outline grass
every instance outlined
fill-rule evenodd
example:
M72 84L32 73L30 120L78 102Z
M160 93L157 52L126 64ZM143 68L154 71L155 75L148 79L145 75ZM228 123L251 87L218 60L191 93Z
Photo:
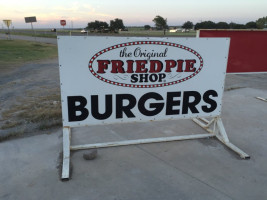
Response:
M166 37L170 36L183 37L195 37L196 35L196 31L184 32L180 32L182 31L172 33L167 30L166 29L165 36L163 30L145 30L141 28L132 28L128 30L130 31L126 31L120 32L121 35L136 36L159 36Z
M5 124L1 126L0 129L4 130L7 129L13 128L18 126L22 124L22 122L20 121L7 121L4 123Z
M39 130L44 130L56 127L62 126L61 108L60 99L60 94L49 94L51 95L36 97L32 97L31 99L23 100L18 104L3 112L2 115L3 119L6 120L11 118L17 120L15 125L36 123ZM6 122L0 129L4 129L14 127L12 122L8 123Z
M61 101L59 89L47 89L46 91L43 87L44 93L40 95L40 93L36 91L25 92L25 96L18 99L16 104L2 111L1 115L0 136L0 142L3 141L23 136L36 135L36 132L43 131L40 133L49 133L51 129L56 128L62 127Z
M58 89L47 90L43 89L40 91L31 91L33 95L29 96L26 92L22 99L18 99L16 104L8 108L2 109L0 123L0 142L11 138L34 134L38 130L49 130L49 129L62 126L61 108L60 99L60 93ZM19 40L0 40L0 73L1 73L12 68L20 67L24 62L35 62L41 60L49 59L57 57L57 49L56 45ZM2 89L8 85L1 85L0 89ZM10 82L9 85L16 84L15 82Z
M9 66L11 65L24 63L26 62L39 60L58 57L57 56L57 49L56 45L50 44L45 44L34 42L19 40L0 40L0 64L1 68L4 66Z
M36 130L47 131L54 128L62 127L62 122L61 107L59 91L58 92L54 91L53 94L45 95L44 96L30 97L19 100L19 103L12 107L2 112L2 121L5 121L3 125L0 128L3 132L0 135L0 142L10 139L30 135L35 135Z
M32 33L32 32L28 30L25 30L28 32L15 32L13 31L10 33L12 38L12 35L19 35L28 36L35 37L33 36L38 37L42 37L50 38L54 38L58 37L54 34L55 35L51 34L40 33L39 34L37 30L35 34ZM4 31L0 31L0 33L5 34L7 33Z

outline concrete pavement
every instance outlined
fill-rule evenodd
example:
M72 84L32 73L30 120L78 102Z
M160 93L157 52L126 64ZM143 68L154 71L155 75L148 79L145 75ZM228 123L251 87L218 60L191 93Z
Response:
M43 135L8 141L0 143L0 199L109 199L154 199L184 199L267 199L266 187L267 181L267 161L266 157L267 147L266 143L267 139L267 103L256 99L255 96L266 96L266 89L258 89L248 87L239 89L233 89L225 92L223 100L223 112L222 116L228 136L232 142L251 156L251 160L242 160L218 141L214 139L205 139L197 140L117 147L98 150L97 160L87 161L82 158L84 151L73 152L71 158L73 171L72 169L71 181L65 182L60 181L57 167L62 146L61 129L49 135ZM189 120L181 120L177 121L171 121L87 127L73 129L72 144L80 144L141 138L203 133L204 131ZM237 75L230 75L232 80Z

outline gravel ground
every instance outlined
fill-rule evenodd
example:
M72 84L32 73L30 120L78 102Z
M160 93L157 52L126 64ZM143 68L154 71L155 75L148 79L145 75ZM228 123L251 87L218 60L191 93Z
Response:
M57 105L54 106L60 106L59 98L60 94L59 85L59 80L58 63L57 59L24 64L21 66L16 66L4 71L0 75L0 139L14 135L15 136L24 136L33 135L41 133L50 133L49 129L41 131L38 128L38 123L35 123L30 120L22 119L20 112L23 108L28 109L25 112L27 116L35 110L30 105L40 104L41 105L48 102L48 100ZM51 99L51 95L57 96L57 99ZM45 103L44 99L47 100Z

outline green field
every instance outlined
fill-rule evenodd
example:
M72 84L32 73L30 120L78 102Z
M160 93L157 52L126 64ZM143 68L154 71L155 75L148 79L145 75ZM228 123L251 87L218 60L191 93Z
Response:
M28 29L24 29L26 30L12 31L10 33L11 37L13 35L21 35L25 36L38 37L55 38L57 37L56 34L49 34L50 32L51 31L47 30L47 33L42 30L43 31L36 31L35 34L30 30ZM0 31L0 33L5 34L8 32L6 31Z
M57 49L56 45L48 44L19 40L0 40L0 64L1 68L5 66L11 66L9 65L19 64L30 61L33 61L57 57Z
M129 31L124 31L119 33L120 35L131 36L147 36L152 37L150 36L161 37L159 36L166 37L170 36L183 37L195 37L196 35L196 31L184 32L178 32L170 33L167 29L164 36L164 30L151 30L133 29L129 29Z
M51 32L51 30L47 29L43 29L35 30L35 36L38 37L56 38L57 35L71 35L75 36L98 35L111 36L109 35L116 36L131 36L158 37L194 37L196 36L196 32L195 30L191 30L188 32L184 32L180 31L172 33L169 32L169 30L166 30L165 35L163 30L145 30L144 27L130 27L129 26L128 31L119 31L119 33L97 33L93 32L85 33L81 33L81 29L76 29L70 30L64 29L66 30L58 29L56 34L56 32ZM33 32L29 29L22 29L18 30L12 30L10 34L15 35L34 36ZM0 33L5 34L5 31L0 31Z

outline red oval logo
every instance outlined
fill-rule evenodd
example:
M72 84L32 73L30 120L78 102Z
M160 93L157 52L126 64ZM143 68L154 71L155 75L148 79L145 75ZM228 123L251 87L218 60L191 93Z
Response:
M183 45L169 42L157 41L137 41L133 42L123 43L106 48L96 53L89 61L89 70L93 76L106 83L123 87L142 88L149 88L169 86L184 82L196 76L203 68L203 60L199 53L192 49Z

